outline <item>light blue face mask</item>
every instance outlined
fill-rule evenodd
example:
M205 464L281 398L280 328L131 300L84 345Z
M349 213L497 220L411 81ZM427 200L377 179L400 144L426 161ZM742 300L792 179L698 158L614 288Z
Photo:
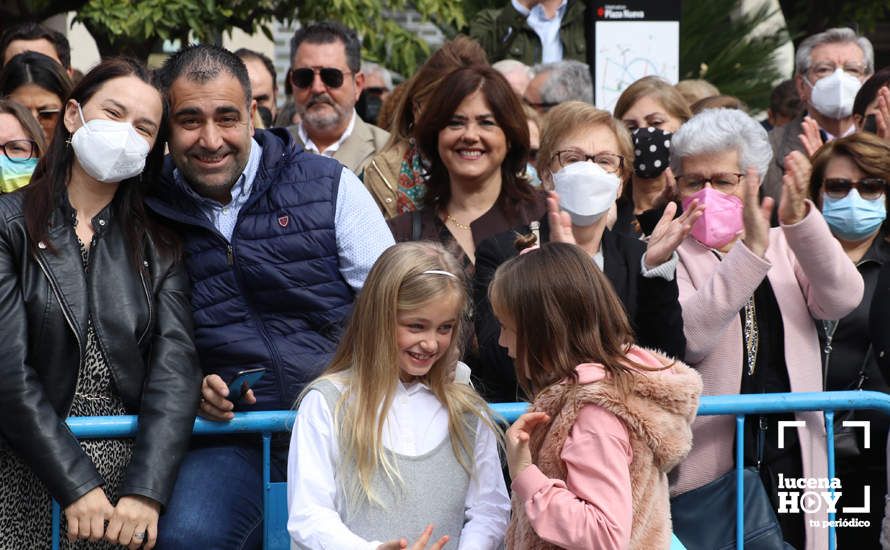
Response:
M872 200L863 199L859 194L858 190L854 188L843 198L835 199L823 193L822 198L823 203L822 214L834 235L848 241L856 241L863 240L879 229L886 217L886 200L884 195Z
M25 159L14 161L10 160L5 154L0 153L0 193L9 193L27 185L30 182L31 176L38 162L36 158Z
M526 170L526 175L529 179L529 183L534 187L540 187L541 183L538 173L535 167L531 163L527 163Z

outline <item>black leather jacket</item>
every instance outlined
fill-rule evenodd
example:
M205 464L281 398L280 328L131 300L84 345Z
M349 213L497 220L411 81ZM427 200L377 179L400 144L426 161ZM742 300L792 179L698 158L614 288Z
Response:
M165 504L173 488L180 461L185 454L199 400L201 374L194 345L187 273L181 265L161 256L153 243L146 239L144 264L138 275L132 267L127 242L110 204L92 220L97 233L90 251L89 271L84 271L67 201L52 214L48 240L52 247L39 243L37 256L30 254L22 209L22 192L0 196L0 340L5 344L0 359L0 437L39 477L63 508L105 482L64 423L70 409L85 351L88 321L91 315L97 341L110 367L115 386L128 412L139 415L139 426L132 457L118 491L119 495L141 495Z

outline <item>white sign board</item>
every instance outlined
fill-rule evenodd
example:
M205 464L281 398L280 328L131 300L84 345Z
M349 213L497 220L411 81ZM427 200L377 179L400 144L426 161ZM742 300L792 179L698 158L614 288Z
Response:
M596 21L595 26L595 102L597 107L612 112L619 95L632 83L642 77L650 75L659 75L674 85L679 79L679 21Z

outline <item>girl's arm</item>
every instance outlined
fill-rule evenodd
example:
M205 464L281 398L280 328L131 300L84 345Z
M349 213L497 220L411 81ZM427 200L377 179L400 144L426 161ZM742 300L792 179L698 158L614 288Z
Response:
M340 458L332 416L324 397L317 391L309 391L302 400L292 434L289 450L287 474L288 512L287 528L292 540L301 548L317 549L328 548L347 548L359 550L376 550L381 541L367 541L352 532L342 521L337 508L337 490L335 471Z
M510 514L510 502L507 492L494 433L481 419L477 424L477 434L475 440L475 467L474 474L471 478L465 506L465 523L461 532L459 549L474 550L500 549L505 534Z
M545 541L569 549L626 549L630 541L632 513L632 498L629 466L633 458L626 426L615 416L599 406L586 405L580 411L560 455L567 469L566 481L547 478L536 465L531 465L521 470L513 479L512 490L522 500L525 512L535 532Z

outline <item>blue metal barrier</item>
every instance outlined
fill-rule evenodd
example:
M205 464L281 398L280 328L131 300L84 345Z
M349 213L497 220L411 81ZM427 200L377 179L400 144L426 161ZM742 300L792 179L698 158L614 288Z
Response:
M215 422L197 418L194 426L193 435L209 435L251 433L261 433L263 444L263 497L264 511L276 509L273 503L282 498L284 483L272 483L270 473L270 450L271 434L277 432L289 432L292 428L296 415L296 411L256 411L236 414L235 418L228 422ZM123 438L135 436L137 429L137 416L112 416L108 417L72 417L66 421L74 436L83 439L108 438ZM290 549L289 537L281 522L286 522L286 508L282 517L280 513L276 514L277 521L264 521L264 550ZM52 550L58 550L60 546L60 509L58 503L53 499L52 508Z
M805 411L824 411L825 415L828 447L828 477L833 478L835 473L834 456L833 418L835 411L874 409L890 414L890 395L869 391L841 391L834 392L790 393L702 396L698 411L698 415L735 415L736 423L737 521L737 549L743 550L743 527L744 516L742 486L744 435L744 417L748 414L766 414ZM283 483L272 483L270 477L270 442L272 433L291 431L296 415L296 411L257 411L237 414L232 421L222 423L196 418L193 434L206 435L241 433L261 433L263 441L263 476L264 510L274 510L273 503L282 499ZM115 416L111 417L73 417L66 421L77 438L113 438L134 437L137 427L137 416ZM281 520L286 518L286 509L283 516L278 515L275 522L267 520L264 525L264 549L289 548L288 534L282 528ZM528 409L528 403L500 403L491 405L492 410L511 423ZM59 549L60 509L54 500L53 505L53 550ZM829 550L835 549L835 530L832 523L829 536ZM829 514L829 521L834 520L834 514Z

